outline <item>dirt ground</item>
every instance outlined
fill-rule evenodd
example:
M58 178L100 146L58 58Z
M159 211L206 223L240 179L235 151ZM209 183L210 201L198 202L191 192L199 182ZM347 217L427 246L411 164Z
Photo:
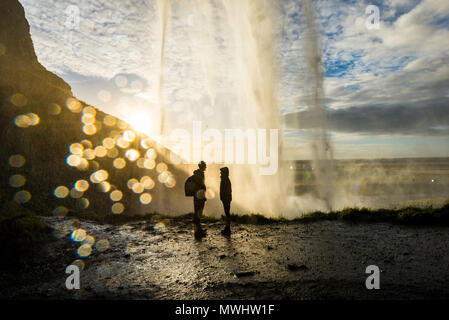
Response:
M96 239L91 255L84 259L85 267L81 274L81 290L67 290L65 286L67 266L77 259L77 250L81 243L70 242L70 234L77 224L76 220L52 218L43 218L54 230L51 241L42 246L33 259L21 269L2 273L0 297L13 299L295 299L449 299L449 260L448 253L449 235L447 228L402 226L385 223L358 224L335 221L321 221L310 223L275 223L262 225L244 224L234 224L231 238L225 238L219 233L224 224L220 221L204 223L209 235L201 241L194 240L191 222L186 219L162 219L156 217L151 221L137 222L119 226L105 225L81 220L80 226ZM365 272L367 265L377 265L381 270L379 290L366 290L365 281L368 276Z

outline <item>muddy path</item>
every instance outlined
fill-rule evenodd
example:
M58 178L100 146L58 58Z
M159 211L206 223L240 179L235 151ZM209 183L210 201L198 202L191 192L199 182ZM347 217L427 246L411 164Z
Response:
M221 236L222 221L204 223L209 235L202 241L194 240L191 222L186 219L164 219L156 217L152 221L136 222L118 226L97 224L93 222L50 218L42 218L54 229L52 239L42 247L32 262L22 269L2 274L2 287L0 294L2 298L77 299L420 299L449 298L449 258L448 254L449 234L447 228L402 226L385 223L359 224L334 221L322 221L310 223L277 223L262 225L234 224L231 239ZM78 226L94 237L96 242L90 255L83 259L84 267L81 273L81 290L68 291L65 286L65 268L79 258L76 253L81 244L70 241L70 233ZM377 265L381 270L380 290L367 290L365 286L366 277L365 270L368 265Z

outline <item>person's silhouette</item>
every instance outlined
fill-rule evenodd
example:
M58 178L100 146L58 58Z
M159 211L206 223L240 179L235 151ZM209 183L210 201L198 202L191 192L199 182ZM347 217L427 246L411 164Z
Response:
M200 222L206 200L206 194L205 177L204 172L206 169L206 163L202 160L198 165L199 169L195 170L193 175L195 183L197 187L194 197L194 214L193 218L194 228L194 235L196 239L200 239L206 236L206 231L202 229Z
M229 178L229 170L226 166L220 169L221 177L220 175L221 180L220 185L220 200L222 201L226 217L226 227L222 230L222 234L226 236L230 236L231 232L230 225L231 220L230 213L230 206L232 199L232 191L231 182Z

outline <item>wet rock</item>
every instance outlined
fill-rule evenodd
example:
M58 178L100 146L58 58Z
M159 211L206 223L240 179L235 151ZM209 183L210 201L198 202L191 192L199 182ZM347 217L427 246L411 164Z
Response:
M288 269L291 271L306 271L310 269L305 265L304 264L300 265L292 264L288 264Z

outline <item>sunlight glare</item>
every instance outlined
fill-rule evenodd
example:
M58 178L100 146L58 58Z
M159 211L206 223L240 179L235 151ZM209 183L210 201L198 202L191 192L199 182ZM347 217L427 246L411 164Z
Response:
M148 134L150 131L151 123L149 118L147 114L141 113L135 113L130 117L130 121L129 122L134 129L140 132Z

